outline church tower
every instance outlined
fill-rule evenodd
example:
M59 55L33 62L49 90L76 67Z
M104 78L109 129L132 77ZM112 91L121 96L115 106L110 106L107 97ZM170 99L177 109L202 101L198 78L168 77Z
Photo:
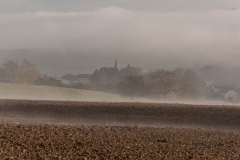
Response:
M118 67L118 61L116 57L115 64L114 68L116 69L120 69Z

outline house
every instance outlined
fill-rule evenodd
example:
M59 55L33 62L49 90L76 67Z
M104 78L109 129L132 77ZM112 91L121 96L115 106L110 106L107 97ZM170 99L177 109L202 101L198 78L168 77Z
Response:
M206 95L205 94L206 99L213 100L222 100L231 101L235 101L239 99L240 91L239 87L238 87L234 85L217 85L213 84L209 85L210 84L206 85L208 89Z
M83 83L90 83L91 74L81 74L75 75L69 74L65 74L65 75L61 77L61 81L63 81L69 84L70 82L70 84Z
M69 81L64 79L60 79L61 83L64 85L70 85L72 83Z

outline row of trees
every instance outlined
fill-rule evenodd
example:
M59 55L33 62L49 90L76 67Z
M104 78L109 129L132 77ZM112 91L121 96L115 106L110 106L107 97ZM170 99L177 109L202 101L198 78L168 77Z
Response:
M40 77L42 76L42 74L38 67L34 64L30 63L29 61L25 59L20 64L16 61L11 60L5 61L0 69L0 80L1 82L14 83L31 84Z
M209 65L196 70L179 68L174 70L165 70L163 69L151 71L147 73L143 73L141 68L131 66L130 64L121 69L104 67L95 70L91 77L91 83L87 84L81 84L78 88L98 90L121 93L123 95L133 97L137 96L146 97L166 98L170 97L189 98L194 98L203 97L206 91L206 86L205 82L211 81L215 84L220 85L233 85L238 86L240 81L240 68L235 68L229 69L222 67ZM64 86L60 80L54 76L42 74L39 68L34 64L25 59L21 63L11 60L5 61L0 68L0 82L29 84L48 85L57 86Z
M196 98L200 97L203 93L202 86L203 84L200 79L193 70L187 69L176 69L172 71L166 70L157 70L144 74L133 76L132 75L122 80L118 85L122 94L127 95L131 97L138 96L143 96L161 98L173 97L178 98L176 97L187 98Z
M204 66L199 69L198 68L198 73L197 73L204 81L208 82L209 81L213 81L211 82L220 85L224 85L229 84L238 86L240 83L240 67L227 68L227 67L212 65L207 65L205 66Z
M124 95L127 95L131 97L138 96L144 96L159 97L166 98L172 96L178 97L193 98L197 98L204 97L209 90L206 86L206 84L225 85L233 85L240 88L240 67L230 68L214 65L207 65L199 68L191 69L183 69L179 68L174 70L166 70L162 69L148 72L149 73L143 73L141 68L133 67L129 65L121 69L103 67L95 71L92 76L91 81L92 82L101 86L98 88L103 88L106 86L115 92L119 92Z
M120 70L116 68L110 67L112 68L107 67L103 67L98 70L98 69L95 70L91 77L91 82L101 84L107 84L111 83L114 84L118 83L123 79L129 76L137 76L142 74L142 69L137 67L134 67L128 64L126 67L120 69Z
M203 95L203 91L204 85L198 76L193 70L189 69L183 69L179 68L171 71L162 69L148 72L149 73L143 73L141 68L130 66L132 65L128 65L121 69L103 67L94 71L91 78L91 83L99 84L101 87L98 88L105 88L103 86L109 86L109 84L112 84L110 89L127 96L133 97L136 96L153 97L160 98L158 97L166 98L171 96L178 97L195 98L199 97Z

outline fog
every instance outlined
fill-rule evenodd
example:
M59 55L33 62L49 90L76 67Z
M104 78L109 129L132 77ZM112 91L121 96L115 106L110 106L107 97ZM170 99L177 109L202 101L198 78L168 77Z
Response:
M66 11L54 8L50 9L53 2L49 4L43 1L37 1L42 3L42 8L33 10L23 9L17 12L3 13L0 14L1 23L0 28L0 47L1 51L0 56L1 59L6 59L14 55L24 58L28 58L35 63L46 72L50 72L57 75L62 75L67 72L74 73L91 73L97 68L104 66L112 66L114 62L115 57L119 56L119 65L122 67L129 63L135 66L138 66L146 70L160 68L193 67L208 64L218 64L228 66L239 66L238 60L240 56L239 52L240 48L238 44L240 40L240 24L239 20L240 13L239 9L224 8L223 5L216 8L194 8L190 9L191 5L186 9L181 8L164 11L149 8L146 10L141 10L141 3L138 8L119 4L119 0L115 5L109 6L111 2L100 3L98 9L82 9ZM238 7L237 1L232 8Z
M141 151L136 142L147 135L152 137L146 140L154 141L157 147L166 144L171 147L171 135L177 135L183 142L181 146L187 146L186 136L192 145L190 149L203 149L200 145L212 139L215 144L209 147L220 147L224 152L224 147L229 150L229 145L236 145L240 141L226 139L225 136L238 134L240 130L240 44L240 0L234 0L130 0L4 0L0 0L0 124L4 128L0 130L0 139L3 143L21 151L29 157L34 149L33 157L40 157L44 155L37 153L42 149L46 149L48 145L55 151L59 151L59 145L63 146L66 152L65 140L74 141L72 146L67 148L72 152L82 147L86 151L75 155L83 157L104 157L104 150L109 152L109 146L105 150L102 141L95 143L97 137L92 132L99 132L100 137L117 143L121 147L116 138L126 136L128 143L134 142L134 149ZM215 134L216 129L221 139L214 140L209 133ZM88 150L92 145L101 144L100 149ZM25 135L35 143L24 144ZM207 157L208 151L202 154L197 150L197 157ZM181 151L181 156L194 157L187 149L187 154ZM198 135L205 133L199 138L201 142L195 142L194 134ZM87 140L80 143L79 136L74 137L75 133ZM105 137L106 133L114 134L113 141L110 136ZM123 146L129 151L131 145L126 146L124 141ZM174 128L185 129L180 131L175 133ZM44 142L50 140L52 136L53 140L48 144ZM40 139L36 139L35 134L40 135ZM133 157L130 153L124 157ZM168 157L164 150L163 156ZM92 137L95 144L91 144ZM216 156L223 156L217 152ZM68 159L72 155L67 153ZM54 141L57 145L54 150ZM159 128L157 130L148 127ZM122 126L131 126L127 128Z
M186 11L206 10L221 9L236 8L240 7L240 2L237 0L210 0L212 1L206 0L199 1L195 0L167 0L169 1L163 0L151 0L151 3L147 0L100 0L102 1L94 0L80 0L82 1L75 0L71 0L67 1L63 0L17 0L19 1L13 0L0 0L0 13L19 13L29 11L37 11L41 10L50 11L72 12L81 11L93 11L99 9L113 6L140 11L150 11L163 12Z
M22 59L27 59L32 63L37 65L43 73L48 73L59 76L59 77L67 73L76 74L93 73L93 71L102 67L113 67L115 59L118 56L118 64L121 69L128 64L142 68L145 72L151 70L162 68L163 69L174 69L179 67L190 68L199 68L205 65L217 65L231 68L240 66L238 61L240 57L239 51L240 31L240 24L239 20L240 12L240 2L233 0L227 2L223 0L203 1L196 1L184 0L180 2L176 0L164 1L160 1L154 0L150 3L145 0L122 1L118 0L112 1L108 0L102 1L78 1L74 0L70 1L21 0L17 2L12 0L6 1L0 0L0 36L0 58L2 62L8 59L16 60L21 63Z

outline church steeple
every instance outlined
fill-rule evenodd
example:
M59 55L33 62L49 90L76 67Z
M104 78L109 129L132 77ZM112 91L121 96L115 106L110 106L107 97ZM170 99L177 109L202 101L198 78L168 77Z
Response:
M118 69L118 61L116 56L115 64L114 68L117 69Z

